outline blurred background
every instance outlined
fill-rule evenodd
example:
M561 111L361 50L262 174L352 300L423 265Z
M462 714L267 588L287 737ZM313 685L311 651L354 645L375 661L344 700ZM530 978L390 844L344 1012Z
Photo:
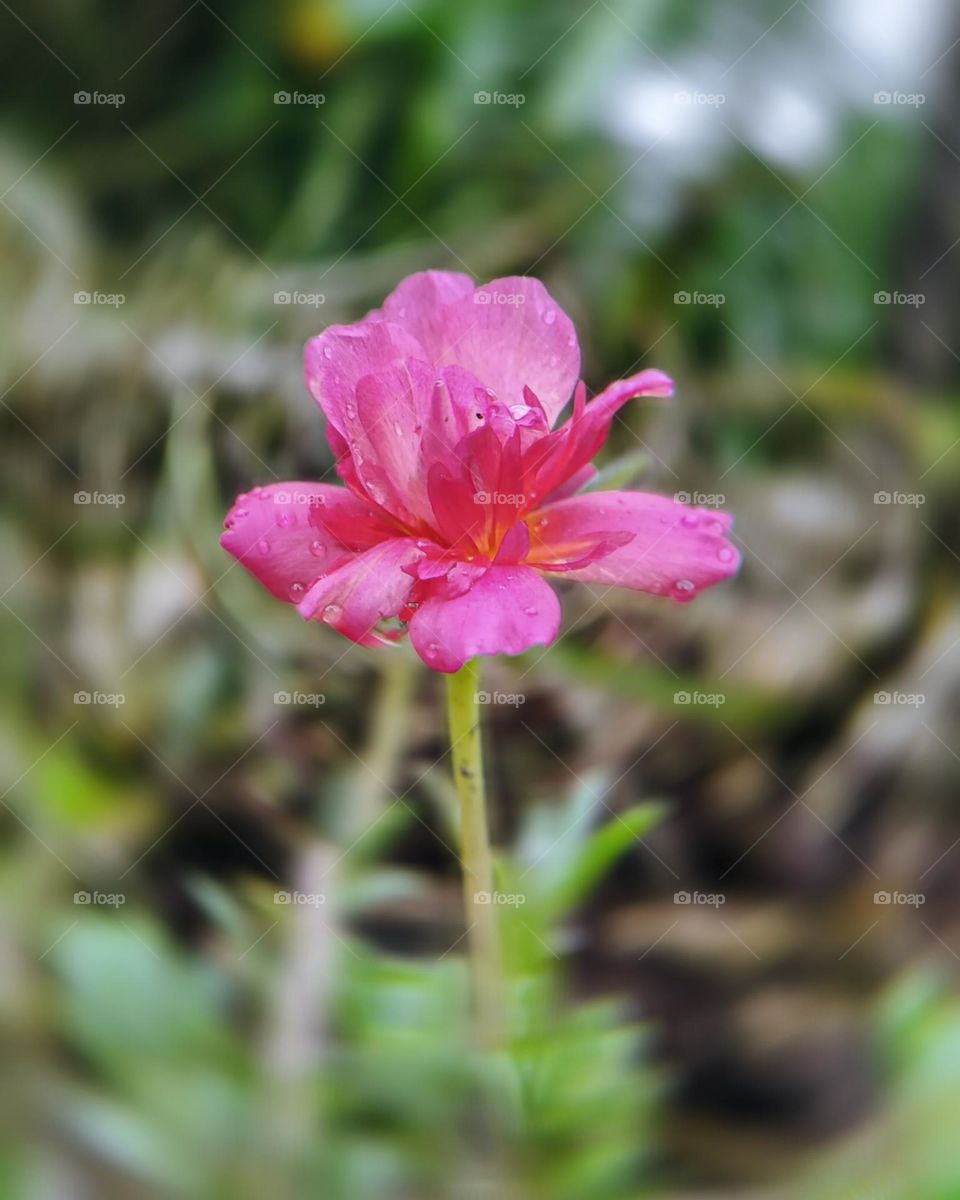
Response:
M612 0L456 5L435 0L180 0L172 5L0 0L0 165L2 761L0 879L1 1196L19 1198L259 1197L841 1200L952 1200L960 1195L960 1000L960 736L957 318L960 21L947 0ZM301 344L325 325L359 318L409 272L426 268L540 276L577 323L590 389L654 364L678 380L672 406L626 409L603 456L612 480L731 509L745 560L740 577L685 608L627 592L564 591L565 634L548 652L488 663L488 766L513 1004L511 1061L478 1062L468 1049L456 820L445 756L442 686L409 653L360 650L277 603L218 548L222 516L238 491L279 479L330 477L331 455L301 377Z

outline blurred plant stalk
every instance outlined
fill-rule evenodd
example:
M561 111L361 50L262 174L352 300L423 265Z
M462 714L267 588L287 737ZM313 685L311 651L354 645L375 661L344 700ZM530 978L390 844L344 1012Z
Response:
M261 1195L263 1186L269 1185L277 1200L296 1200L297 1186L285 1164L300 1162L323 1135L323 1116L316 1097L316 1080L323 1067L331 1001L338 972L334 942L346 945L337 903L325 907L303 905L293 908L270 1018L264 1037L263 1058L267 1082L263 1121L270 1134L263 1140L276 1154L257 1170L257 1163L250 1168L251 1195ZM295 888L303 894L325 893L336 898L350 867L350 848L382 816L409 732L409 717L419 665L411 657L397 653L385 656L365 746L351 775L343 828L335 838L311 836L303 842L295 867Z
M479 675L477 660L472 660L447 679L447 701L454 779L461 810L461 858L477 1042L481 1049L498 1049L504 1041L503 993L492 854L490 844L483 771L478 693Z

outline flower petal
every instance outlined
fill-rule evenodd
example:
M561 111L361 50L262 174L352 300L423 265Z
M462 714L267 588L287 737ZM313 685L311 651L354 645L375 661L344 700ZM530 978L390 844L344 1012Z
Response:
M421 345L428 361L435 365L445 360L443 352L448 342L446 307L457 300L471 296L475 288L473 280L465 274L440 271L424 271L405 278L385 300L381 308L368 314L366 321L386 320L406 329Z
M330 425L342 435L347 436L349 414L355 412L357 383L367 375L383 375L399 366L407 358L423 358L424 353L415 338L403 328L385 321L369 321L351 325L331 326L307 342L304 353L305 380L308 389L323 411Z
M321 620L349 638L364 645L377 645L389 640L373 632L378 622L400 615L416 581L404 568L423 556L423 551L409 538L391 538L357 555L314 583L298 605L298 610L304 618Z
M630 400L642 397L669 397L673 392L673 381L660 370L649 369L609 386L589 403L585 403L585 390L582 385L577 388L572 416L566 424L530 447L526 453L524 467L528 476L534 479L536 494L548 497L587 466L608 437L612 421L618 410Z
M611 531L633 534L629 543L616 547L582 568L565 570L565 578L636 589L685 601L693 599L699 591L734 574L740 565L740 553L725 537L732 523L729 514L687 506L657 495L631 492L599 492L576 496L542 508L530 521L533 547L526 561L547 572L575 559L584 546L601 539Z
M535 571L527 567L494 565L464 594L448 599L437 596L424 600L411 618L409 628L411 641L417 653L430 668L447 673L455 672L467 661L475 656L502 653L510 655L521 653L534 645L548 645L557 637L561 614L559 600L548 583Z
M314 578L342 562L357 548L372 544L384 536L371 521L368 507L342 488L321 483L289 482L258 488L239 497L227 515L220 544L273 594L284 601L298 602Z
M552 425L570 397L580 374L580 351L573 324L539 281L528 277L512 277L495 280L460 298L445 310L445 340L439 347L439 357L434 359L435 366L460 365L494 391L498 400L506 406L523 404L525 386L534 392Z

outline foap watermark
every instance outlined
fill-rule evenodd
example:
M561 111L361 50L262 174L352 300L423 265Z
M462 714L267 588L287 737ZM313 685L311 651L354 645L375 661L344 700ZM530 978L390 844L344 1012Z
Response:
M525 302L525 295L521 293L491 292L478 290L473 293L473 302L478 305L507 306L522 306Z
M525 694L519 693L508 693L497 691L491 692L484 691L475 693L475 702L480 705L500 705L518 707L524 704L526 699Z
M714 508L723 506L726 502L726 496L721 493L711 493L679 491L673 495L674 501L680 504Z
M473 494L473 501L476 505L487 506L492 505L514 507L522 507L526 502L526 497L524 493L491 492L479 491Z
M126 98L124 93L106 93L95 90L91 91L82 90L74 93L73 100L74 104L80 106L98 106L118 108L125 103Z
M296 291L278 291L273 294L273 301L275 305L312 307L317 308L325 304L325 293L311 293Z
M717 308L725 304L726 298L725 293L710 293L699 291L688 291L684 290L674 293L673 302L678 305L691 306L704 306Z
M879 691L874 694L874 701L875 705L919 708L927 701L924 693L908 693L895 690L891 691Z
M292 505L307 507L324 507L327 498L321 494L296 492L295 494L285 490L279 490L273 493L273 499L275 506Z
M927 297L922 293L910 293L899 291L879 291L874 293L873 299L874 305L887 306L901 306L918 308L924 305Z
M97 291L84 291L76 291L73 296L74 305L109 307L120 308L125 302L125 293L112 293Z
M308 693L300 691L276 691L273 697L274 703L278 705L293 706L319 707L325 704L325 693Z
M873 104L881 106L890 106L913 107L918 108L926 103L926 97L925 93L880 90L873 94Z
M297 906L318 908L326 904L326 896L321 893L305 893L298 891L279 890L274 893L273 901L276 905L297 907Z
M726 95L722 93L713 93L684 89L674 93L674 99L676 103L684 105L712 107L718 108L726 104Z
M124 893L107 893L96 891L80 890L74 893L73 902L76 905L112 907L118 908L126 903L126 897Z
M122 493L107 493L99 491L79 491L74 493L73 501L75 505L97 507L111 507L118 508L126 503L126 496Z
M898 891L876 891L874 895L874 905L893 906L919 907L925 904L925 894L919 893L906 893Z
M524 104L526 99L525 94L521 93L506 93L499 91L488 91L482 90L474 93L473 100L475 105L505 106L518 108Z
M682 706L700 706L720 708L726 701L725 693L717 692L713 693L698 691L679 691L674 693L674 704Z
M675 893L673 898L674 904L688 906L704 906L718 908L726 902L725 894L683 890Z
M486 891L474 892L473 900L475 904L511 907L519 907L526 903L526 895L522 893L505 893L497 891L492 892Z
M311 107L318 108L325 103L326 98L324 93L308 93L297 91L288 91L282 90L274 93L273 101L275 105Z
M73 701L75 705L118 708L127 702L124 693L110 693L98 691L79 691L74 693Z
M897 491L879 491L874 494L874 504L882 506L919 507L926 503L926 495L922 493L909 493Z

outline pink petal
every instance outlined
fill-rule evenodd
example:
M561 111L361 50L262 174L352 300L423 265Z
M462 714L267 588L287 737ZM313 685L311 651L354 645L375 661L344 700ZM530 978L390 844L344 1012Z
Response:
M649 369L609 386L589 403L585 403L585 391L581 385L577 388L572 416L564 426L530 447L525 457L525 471L535 479L535 489L538 495L549 496L587 466L608 437L612 421L618 410L631 399L643 397L669 397L673 391L673 381L660 370Z
M384 536L370 525L367 506L342 488L319 483L288 482L255 489L237 499L227 516L220 544L273 594L284 601L297 602L317 576L344 561L359 544L368 545Z
M361 378L357 384L355 405L349 406L346 414L348 443L359 483L368 496L409 526L429 518L431 510L427 494L422 443L429 425L431 399L434 381L433 373L425 363L410 358L400 366Z
M298 604L298 610L304 618L321 620L354 641L367 645L382 644L386 639L374 631L378 622L400 615L415 583L414 577L404 569L423 556L423 551L409 538L391 538L351 558L335 570L317 580Z
M473 293L475 286L472 279L464 274L439 271L426 271L406 277L386 299L380 309L368 314L366 320L386 320L406 329L421 345L428 361L436 365L446 360L443 353L447 343L446 306Z
M415 338L402 327L382 321L371 321L350 325L331 326L307 342L304 354L305 379L308 389L335 430L346 437L351 413L355 411L357 383L365 376L385 374L398 367L408 358L422 359L424 353Z
M538 280L526 277L511 277L493 281L458 299L443 311L443 335L433 346L435 366L459 365L481 380L506 407L524 403L524 387L529 387L541 403L551 426L569 399L579 376L580 356L574 325Z
M468 660L479 655L520 653L535 645L549 645L557 637L561 615L559 601L549 584L535 571L523 566L500 566L494 565L464 594L451 599L432 597L424 600L414 613L409 626L411 641L417 653L430 668L447 673L455 672Z
M658 495L630 492L599 492L573 497L542 508L530 521L534 546L526 561L550 572L552 561L562 565L576 558L582 547L612 531L633 534L631 540L579 569L566 570L566 578L615 586L623 586L686 601L693 599L701 589L732 576L739 567L740 553L725 537L732 520L728 514L686 506Z

